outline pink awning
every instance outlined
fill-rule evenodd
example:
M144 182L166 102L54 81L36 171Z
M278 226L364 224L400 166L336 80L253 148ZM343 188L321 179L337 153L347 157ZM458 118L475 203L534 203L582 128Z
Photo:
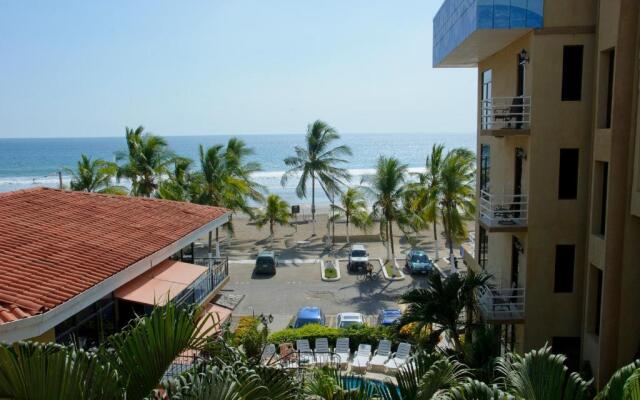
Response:
M142 304L153 305L164 305L175 297L208 269L205 267L173 260L166 260L150 270L124 285L115 291L115 297L120 299Z

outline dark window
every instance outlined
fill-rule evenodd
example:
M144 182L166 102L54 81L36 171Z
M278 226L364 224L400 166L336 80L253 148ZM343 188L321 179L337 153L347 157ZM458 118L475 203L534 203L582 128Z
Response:
M492 113L491 109L492 87L492 70L490 69L482 72L482 90L481 94L482 98L481 129L489 129L491 126Z
M600 235L605 235L606 225L606 214L608 187L608 163L603 161L602 166L602 176L601 199L600 219L599 224L600 228L599 231Z
M560 149L559 181L558 198L561 199L577 199L578 181L579 157L579 149Z
M606 124L606 128L610 128L611 126L612 102L613 100L613 81L614 77L615 57L615 52L612 48L608 53L609 60L608 58L607 89Z
M487 260L488 246L488 236L486 231L483 227L479 227L479 239L478 262L482 269L486 269Z
M583 60L583 45L563 46L563 63L562 86L562 101L577 101L581 100L581 95Z
M601 306L602 308L602 297L603 275L603 271L597 268L597 282L596 293L595 316L594 334L598 335L600 334Z
M575 245L556 245L555 266L554 293L569 293L573 292L574 271L575 259Z
M553 354L564 354L567 358L566 364L569 370L573 372L577 372L579 367L581 343L579 337L552 337L551 345Z
M486 144L481 144L481 155L480 178L480 190L488 191L488 188L490 180L490 146Z

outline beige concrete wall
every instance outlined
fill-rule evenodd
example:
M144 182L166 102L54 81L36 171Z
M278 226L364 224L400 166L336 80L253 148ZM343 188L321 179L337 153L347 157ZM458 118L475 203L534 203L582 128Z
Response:
M544 1L544 27L572 27L590 25L595 24L597 0L565 0L559 1L557 0L553 1ZM605 3L610 0L606 0Z

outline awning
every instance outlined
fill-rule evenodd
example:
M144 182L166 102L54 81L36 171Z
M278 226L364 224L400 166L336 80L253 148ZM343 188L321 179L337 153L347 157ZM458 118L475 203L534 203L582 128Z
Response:
M203 273L207 271L206 267L196 265L173 260L166 260L155 267L119 288L114 293L116 298L142 304L151 305L165 305L168 301L173 299L193 282Z
M211 303L206 306L200 318L202 319L207 318L207 319L203 326L203 331L204 331L212 327L215 327L208 334L207 336L211 336L218 333L221 329L220 328L221 324L227 321L231 316L231 310L212 303Z

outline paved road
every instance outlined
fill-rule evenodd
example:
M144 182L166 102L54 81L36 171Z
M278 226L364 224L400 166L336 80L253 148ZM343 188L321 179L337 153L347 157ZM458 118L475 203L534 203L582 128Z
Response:
M397 306L397 298L408 289L426 286L426 277L420 276L415 278L407 275L404 281L388 282L382 276L376 281L358 281L357 276L347 273L345 266L341 265L342 279L336 282L325 282L321 280L319 264L304 263L280 265L275 276L271 277L259 276L252 276L253 265L230 262L230 280L224 290L229 293L246 295L234 312L235 315L256 314L292 315L302 306L319 306L327 315L350 311L373 315L377 314L380 309Z

